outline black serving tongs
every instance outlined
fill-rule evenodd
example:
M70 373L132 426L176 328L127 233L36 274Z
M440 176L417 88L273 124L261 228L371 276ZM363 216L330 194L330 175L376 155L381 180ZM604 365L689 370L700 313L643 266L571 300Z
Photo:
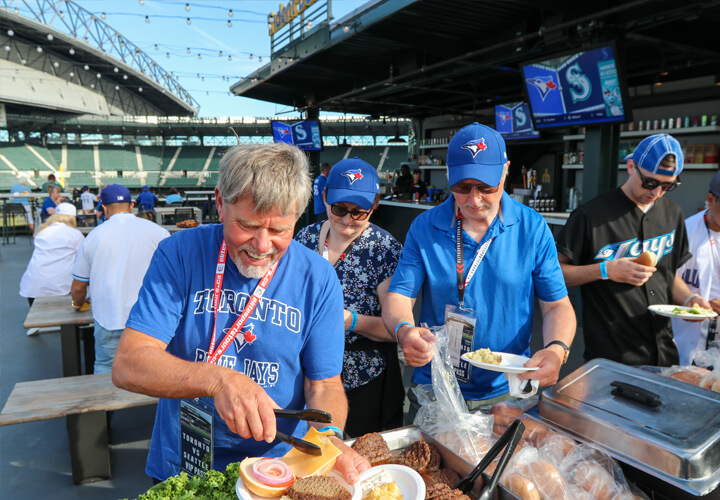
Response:
M524 432L525 427L521 420L515 420L491 448L471 473L455 485L453 488L461 490L463 494L469 493L478 477L495 458L506 445L507 445L494 474L493 475L488 486L483 489L478 497L478 500L488 500L492 498L492 494L503 472Z
M275 417L282 418L295 418L301 420L328 423L332 423L332 416L325 411L313 409L294 410L274 409ZM300 451L311 455L320 456L322 453L322 449L315 444L278 431L276 433L276 439L289 444Z

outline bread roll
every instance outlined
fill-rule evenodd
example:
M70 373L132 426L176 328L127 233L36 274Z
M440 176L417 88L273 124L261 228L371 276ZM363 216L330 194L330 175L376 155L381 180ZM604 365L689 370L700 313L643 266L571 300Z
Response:
M701 372L688 370L679 370L669 376L669 378L687 383L696 386L700 386L702 380L708 373L702 374Z
M635 262L645 266L654 267L657 262L657 254L653 252L647 251L640 254L635 260Z
M495 423L504 426L508 426L516 419L523 415L523 411L517 407L504 402L494 404L489 413L494 416Z
M243 460L239 466L239 474L242 479L243 483L247 490L248 490L256 495L267 498L277 498L285 494L290 485L274 487L262 483L256 479L252 471L252 465L259 460L264 459L261 457L250 457Z
M603 467L599 464L591 462L579 463L573 472L573 482L586 491L592 494L599 500L610 500L618 493L613 476Z
M531 462L526 466L527 474L524 475L533 482L538 491L541 500L567 500L568 496L564 479L558 470L550 463L543 461Z
M503 478L501 482L505 487L523 500L540 500L539 492L533 483L527 479L516 473L512 473Z
M711 388L712 391L716 392L720 392L720 380L716 380L713 384Z

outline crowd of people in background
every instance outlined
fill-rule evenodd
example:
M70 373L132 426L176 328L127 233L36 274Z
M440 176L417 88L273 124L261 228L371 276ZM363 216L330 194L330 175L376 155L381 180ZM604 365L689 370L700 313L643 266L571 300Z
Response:
M679 205L663 195L679 186L684 160L681 145L667 133L646 137L626 159L628 178L622 185L578 207L555 239L542 215L510 197L504 190L511 163L501 134L477 122L461 128L448 143L447 164L450 197L417 216L401 244L388 232L370 221L381 197L376 167L357 157L320 165L313 183L306 154L284 143L234 147L221 160L215 203L220 222L182 231L171 237L163 227L145 220L162 202L146 185L133 202L129 189L114 183L94 194L87 185L78 192L78 208L66 201L52 174L42 188L49 193L42 206L43 223L35 233L35 249L19 287L22 297L71 294L73 307L80 310L90 296L95 327L96 372L111 372L118 387L160 397L146 472L158 481L181 472L181 415L188 410L213 414L215 468L248 456L279 456L289 448L274 441L276 430L301 438L309 427L303 421L274 419L273 408L319 408L333 414L333 426L312 425L329 435L342 452L337 467L351 484L370 464L343 443L341 439L403 426L405 395L397 353L414 369L412 386L430 383L437 328L445 325L454 350L453 368L469 411L488 411L496 402L521 397L500 373L471 369L459 361L459 353L484 348L529 357L525 367L538 367L516 377L536 388L555 384L575 338L576 318L567 288L581 287L585 360L601 357L631 365L688 364L716 338L717 321L680 322L650 313L649 304L673 304L708 308L720 313L720 259L715 242L720 236L720 173L713 178L706 199L708 209L684 220ZM403 164L392 191L401 199L426 201L429 193L420 171ZM85 238L75 228L78 215L101 212L106 221ZM531 353L530 342L536 303L542 320L542 348ZM296 225L310 201L314 221L294 234ZM183 196L173 187L164 202L168 206L183 205ZM653 266L634 262L643 250L656 253ZM19 183L14 191L30 205L31 191ZM408 391L410 419L420 406L412 391ZM422 295L418 318L414 312L416 298ZM140 218L132 215L133 204L140 209Z

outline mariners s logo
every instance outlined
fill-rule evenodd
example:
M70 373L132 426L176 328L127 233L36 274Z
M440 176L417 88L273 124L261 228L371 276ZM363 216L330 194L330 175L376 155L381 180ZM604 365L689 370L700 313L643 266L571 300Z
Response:
M526 82L538 91L540 95L543 102L551 92L557 88L557 84L553 80L552 76L538 76L526 79Z
M352 169L341 173L342 176L347 177L351 185L356 181L363 178L363 177L362 173L360 169Z

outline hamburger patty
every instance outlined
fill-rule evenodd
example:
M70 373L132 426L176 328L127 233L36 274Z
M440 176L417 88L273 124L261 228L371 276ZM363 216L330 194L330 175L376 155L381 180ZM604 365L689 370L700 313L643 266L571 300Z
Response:
M437 448L421 440L413 443L402 452L398 459L398 463L409 467L419 472L426 471L433 471L439 469L441 458L440 454Z
M391 452L384 438L379 433L369 433L360 437L353 443L352 448L369 461L374 466L382 463L386 463L391 457Z
M443 483L437 483L427 489L425 498L428 500L471 500L468 496L463 494L459 489L451 489L451 487Z

